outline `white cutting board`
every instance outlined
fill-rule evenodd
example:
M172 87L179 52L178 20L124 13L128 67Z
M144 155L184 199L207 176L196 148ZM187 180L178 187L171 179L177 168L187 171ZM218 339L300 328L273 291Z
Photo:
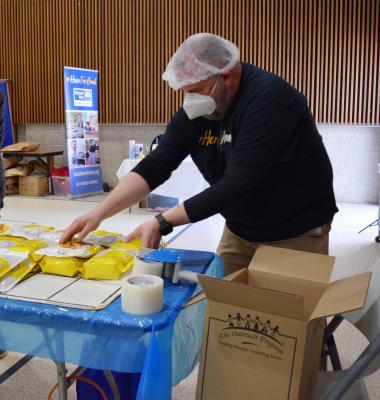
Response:
M120 295L121 281L101 281L87 280L80 278L72 278L45 274L39 273L18 284L17 286L5 294L1 294L0 297L25 301L38 302L48 304L54 304L62 306L84 309L98 310L104 308Z

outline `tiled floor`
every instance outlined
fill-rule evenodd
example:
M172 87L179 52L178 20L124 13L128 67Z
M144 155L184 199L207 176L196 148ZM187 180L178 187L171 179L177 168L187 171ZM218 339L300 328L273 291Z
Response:
M360 234L357 232L377 218L377 206L373 205L349 204L340 204L340 211L335 218L330 237L330 254L336 256L336 266L333 275L334 279L360 272L369 268L380 255L380 244L375 243L374 238L378 235L377 227L372 227ZM72 220L95 207L99 198L91 198L71 201L61 198L48 197L43 199L15 197L6 197L5 206L1 213L1 219L5 221L30 222L52 225L59 229L65 228ZM55 366L51 361L34 358L15 374L0 385L0 400L46 400L49 389L55 382ZM223 226L223 219L219 216L215 216L206 220L191 226L178 236L182 228L176 228L169 238L174 238L171 247L215 251ZM338 332L337 336L338 346L341 350L343 357L343 363L346 367L360 352L365 345L365 340L346 323ZM131 214L125 211L107 220L102 224L101 228L126 233L151 216L140 212ZM173 390L173 400L193 400L196 384L196 371ZM374 400L380 398L380 385L378 375L374 376L366 380L370 394L370 398ZM11 352L6 358L0 360L0 375L14 364L20 360L23 356ZM74 387L69 390L69 400L76 399Z

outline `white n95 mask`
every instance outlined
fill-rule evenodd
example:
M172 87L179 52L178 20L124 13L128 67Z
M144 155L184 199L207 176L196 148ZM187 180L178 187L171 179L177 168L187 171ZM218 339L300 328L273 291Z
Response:
M183 108L187 115L189 119L192 119L211 114L215 111L216 107L216 102L211 96L198 94L199 93L187 93L184 98Z
M189 119L194 119L202 116L211 115L215 111L216 107L216 103L212 96L211 96L214 91L220 75L218 75L213 87L209 95L204 95L197 93L187 93L184 98L183 108L187 115Z

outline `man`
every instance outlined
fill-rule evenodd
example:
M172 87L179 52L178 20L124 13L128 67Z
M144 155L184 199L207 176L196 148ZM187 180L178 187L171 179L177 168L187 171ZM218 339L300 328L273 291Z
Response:
M219 212L227 220L218 251L225 263L225 274L247 266L259 243L327 254L328 250L328 233L333 216L337 212L332 183L333 178L331 164L304 97L284 80L251 65L239 62L239 51L234 44L216 35L203 33L189 37L178 49L170 61L163 77L174 90L181 89L185 95L183 105L172 118L157 148L141 161L117 186L108 198L88 214L76 220L65 232L62 241L68 241L77 231L81 240L104 219L137 202L170 177L171 172L176 169L184 158L189 154L211 187L162 214L147 221L134 230L127 238L140 237L145 247L157 247L161 234L168 234L174 226L196 222Z
M77 165L78 163L77 146L77 142L76 140L72 140L71 143L71 164L73 165Z
M77 127L82 129L84 128L83 115L82 113L78 113L77 116Z

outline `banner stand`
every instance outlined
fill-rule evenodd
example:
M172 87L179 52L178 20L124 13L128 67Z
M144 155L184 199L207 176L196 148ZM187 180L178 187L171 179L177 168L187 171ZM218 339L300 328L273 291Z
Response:
M103 188L99 150L98 100L98 71L94 70L69 67L64 67L64 83L65 103L66 131L68 158L69 173L70 177L70 191L68 197L71 199L100 194L103 194Z

